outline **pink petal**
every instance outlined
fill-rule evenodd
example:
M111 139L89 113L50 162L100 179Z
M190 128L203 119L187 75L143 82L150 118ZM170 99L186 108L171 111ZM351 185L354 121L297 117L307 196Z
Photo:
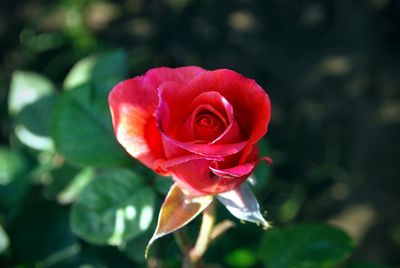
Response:
M219 130L217 127L211 130L212 131L220 132L225 130L227 124L226 120L222 114L216 109L212 106L208 104L201 104L195 108L193 112L190 116L174 135L176 140L183 141L194 141L198 140L201 142L206 142L210 139L204 140L199 140L199 134L195 129L199 127L196 124L197 116L201 113L207 111L211 114L215 115L215 116L219 121L220 125L219 126ZM216 135L202 135L208 137Z
M218 162L216 162L210 166L210 170L216 175L221 177L230 178L235 179L233 178L249 177L254 170L257 165L262 161L266 161L267 165L272 163L272 159L268 157L263 157L255 161L249 162L245 164L240 165L229 168L223 169L218 169L215 164Z
M205 195L214 195L219 193L228 191L233 189L240 185L248 177L234 178L236 179L229 178L219 177L214 174L209 168L212 161L204 160L193 160L173 166L169 168L174 180L179 187L192 195L198 196Z
M239 136L237 127L233 117L233 112L229 104L220 103L212 107L223 105L224 109L228 109L229 115L229 119L232 123L228 127L228 132L231 131L236 132L229 137L232 140L238 139L237 141L231 143L217 144L208 144L193 142L186 142L175 139L176 136L180 136L176 133L182 129L178 128L183 124L190 115L185 108L187 103L192 103L185 96L192 90L185 85L171 82L168 82L161 85L159 89L159 105L157 109L157 124L164 140L164 147L166 151L176 152L175 146L193 153L206 156L214 156L218 157L225 156L237 153L245 148L247 141L241 141L237 137ZM215 102L218 94L219 101L224 101L218 93L206 92L208 93L202 97L213 96L210 100ZM174 153L167 154L167 158L176 157L180 155ZM217 141L222 139L229 134L224 132L222 137L217 139ZM187 128L183 127L181 128L184 130Z
M188 142L180 142L171 138L167 135L161 131L162 136L165 141L164 148L170 146L176 146L180 148L199 155L210 157L222 157L234 154L241 151L245 147L247 142L241 142L229 144L200 144Z
M163 83L168 81L172 82L183 83L187 83L199 75L207 71L199 67L195 66L188 66L184 67L174 68L163 67L155 68L148 71L145 75L146 79L149 84L149 86L156 89L158 87Z
M226 169L217 169L211 166L210 167L210 168L214 174L221 177L230 178L239 178L245 176L249 176L253 171L258 161L256 162L248 163L230 168Z
M188 109L193 109L202 105L208 104L217 109L219 112L224 114L226 118L224 121L226 125L226 128L224 132L212 142L212 144L219 143L230 143L235 142L242 141L241 133L235 118L233 109L232 105L228 102L226 98L222 96L219 92L211 91L202 93L193 100Z
M156 90L147 87L144 77L138 77L121 82L114 87L109 96L109 104L111 112L115 134L117 139L127 152L147 166L151 168L155 159L164 158L161 143L161 137L156 127L155 120L153 114L157 104L157 97Z
M213 90L217 90L233 107L236 119L241 130L246 132L248 143L244 150L240 162L244 163L254 144L262 137L266 134L271 114L271 104L268 96L262 88L253 80L245 77L231 70L222 69L203 73L190 82L188 86L191 90L187 94L186 98L190 99L206 91Z
M200 74L206 71L201 68L190 66L173 69L164 67L152 69L143 76L139 76L132 79L125 80L114 87L109 96L109 104L112 116L114 131L118 141L127 151L131 155L139 160L148 167L153 168L154 161L164 157L161 136L156 126L155 111L158 105L158 101L157 88L166 81L173 81L183 83L187 83Z
M167 160L160 159L154 163L154 167L156 170L160 169L165 171L163 173L169 172L167 170L172 167L178 165L182 164L189 161L198 160L222 161L223 161L223 157L206 157L194 154L189 154L191 155L186 155Z

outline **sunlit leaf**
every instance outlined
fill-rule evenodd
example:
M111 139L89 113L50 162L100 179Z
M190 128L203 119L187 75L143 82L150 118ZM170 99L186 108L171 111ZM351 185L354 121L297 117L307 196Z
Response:
M107 102L107 94L95 91L87 84L73 90L64 92L60 97L56 105L52 120L52 132L57 151L64 155L67 161L78 166L105 166L125 164L130 160L124 150L117 143L112 129L111 118Z
M53 143L49 136L49 128L50 116L54 101L54 92L55 86L46 78L38 74L29 72L15 71L12 77L8 102L8 108L10 113L14 118L15 133L19 140L24 144L36 150L49 150L53 148Z
M100 86L105 83L109 86L108 92L117 82L126 78L127 70L127 63L126 65L127 53L123 50L116 50L114 51L106 52L90 56L81 60L75 64L67 76L64 82L64 89L72 89L86 83L91 82L103 89L105 88Z
M152 189L145 185L141 177L131 171L123 169L112 169L104 172L98 175L92 180L82 192L72 207L71 218L71 225L73 230L78 236L91 243L99 244L120 245L135 237L147 230L152 220L154 211L155 195Z
M350 255L354 248L354 243L347 234L340 230L323 224L304 224L281 228L274 228L265 233L260 248L260 258L267 267L274 268L289 267L312 268L317 267L330 268L336 267Z
M157 239L170 233L175 231L189 223L191 221L199 214L210 205L213 199L213 196L205 196L193 197L189 195L184 193L175 183L171 188L163 203L162 207L161 207L155 232L150 240L146 249L145 256L147 257L148 250L152 243Z
M4 230L0 224L0 254L5 250L7 249L9 244L9 240L7 235L5 231Z
M92 181L95 173L93 168L87 168L85 169L84 169L80 172L74 177L63 191L59 194L57 198L60 203L65 204L70 203L76 200L79 195L85 187L87 185Z
M54 85L46 78L38 74L30 72L17 71L14 72L11 80L10 91L8 101L8 107L10 114L14 115L21 111L25 106L33 103L43 97L52 94L54 90Z
M260 211L260 207L256 198L248 184L245 182L238 187L230 191L222 193L217 195L218 200L231 212L231 214L241 220L252 222L260 225L264 228L270 227L269 223L266 221Z
M42 174L38 174L40 181L44 187L44 195L50 200L57 200L61 192L65 190L79 171L79 170L66 164L59 167L61 168L54 169L49 172L43 172Z

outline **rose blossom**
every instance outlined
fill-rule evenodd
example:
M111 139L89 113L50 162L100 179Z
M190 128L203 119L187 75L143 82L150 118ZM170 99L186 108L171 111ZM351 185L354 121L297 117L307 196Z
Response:
M109 96L109 101L115 133L119 142L131 155L156 172L163 175L170 175L180 188L191 195L214 195L234 189L244 182L253 171L259 161L266 158L259 158L257 142L266 134L271 113L271 107L268 95L255 81L230 70L224 69L210 71L194 66L173 69L162 67L149 70L145 75L123 81L114 87Z

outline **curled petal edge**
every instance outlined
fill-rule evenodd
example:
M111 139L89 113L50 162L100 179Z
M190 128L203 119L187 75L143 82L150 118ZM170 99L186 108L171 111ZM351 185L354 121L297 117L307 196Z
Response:
M216 175L221 177L230 178L239 178L245 176L247 176L252 173L255 168L261 161L265 161L267 165L272 164L272 159L269 157L263 157L255 161L251 162L237 166L231 168L225 169L219 169L212 166L210 166L210 170Z

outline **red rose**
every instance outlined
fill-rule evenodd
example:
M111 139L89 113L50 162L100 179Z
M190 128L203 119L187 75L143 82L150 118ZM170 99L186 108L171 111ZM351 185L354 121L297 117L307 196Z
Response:
M266 134L271 113L270 98L256 82L237 73L226 69L208 71L198 67L156 68L149 71L143 76L135 77L122 82L115 86L109 96L109 100L115 133L118 140L131 155L159 174L171 175L179 187L191 195L214 195L234 189L247 179L259 161L257 142Z

